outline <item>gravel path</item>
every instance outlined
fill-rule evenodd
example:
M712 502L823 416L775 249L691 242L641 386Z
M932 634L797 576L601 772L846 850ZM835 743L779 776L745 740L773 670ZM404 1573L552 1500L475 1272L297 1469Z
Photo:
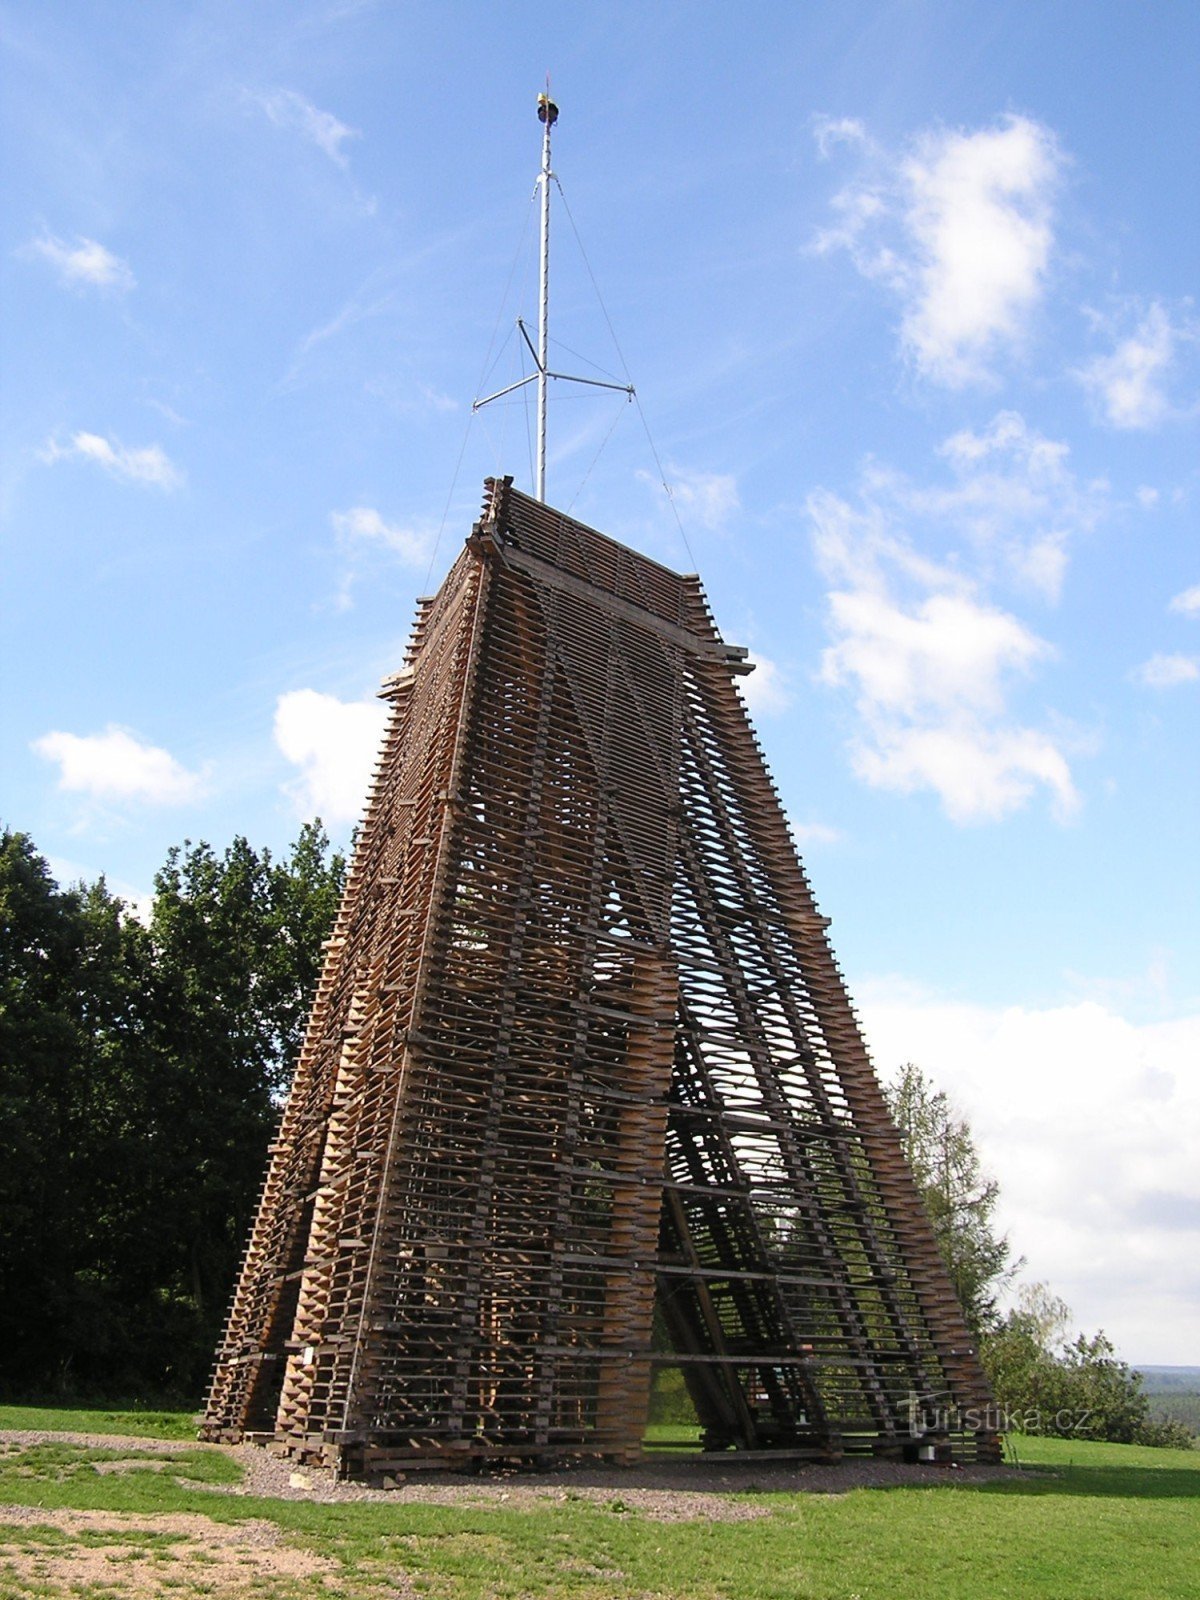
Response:
M159 1439L103 1433L91 1433L70 1431L28 1430L0 1430L0 1448L9 1451L47 1443L68 1443L86 1447L119 1450L127 1448L141 1453L168 1454L201 1447L185 1441Z
M197 1485L197 1491L327 1503L373 1502L492 1506L508 1509L533 1509L571 1501L589 1501L619 1512L625 1509L658 1520L745 1520L768 1514L770 1504L748 1495L809 1493L840 1494L863 1488L965 1485L1018 1476L1015 1469L1003 1466L953 1468L902 1464L879 1460L857 1459L834 1464L760 1462L737 1464L730 1459L650 1460L632 1468L590 1463L543 1473L506 1472L484 1477L415 1472L388 1490L337 1480L329 1470L298 1467L255 1445L204 1445L112 1435L32 1431L0 1431L0 1446L9 1448L53 1441L168 1456L193 1447L222 1451L243 1466L243 1483L230 1489Z

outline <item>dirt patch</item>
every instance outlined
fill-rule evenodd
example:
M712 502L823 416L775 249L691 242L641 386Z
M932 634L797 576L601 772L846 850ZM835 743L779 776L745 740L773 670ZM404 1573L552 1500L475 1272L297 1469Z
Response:
M135 1455L127 1458L93 1461L91 1465L94 1471L101 1475L123 1474L134 1471L162 1472L170 1468L170 1460L148 1460L143 1457Z
M291 1599L308 1583L314 1595L330 1592L324 1581L338 1572L336 1563L286 1543L275 1525L258 1519L223 1525L193 1514L140 1515L8 1506L0 1508L0 1594L76 1595L95 1584L130 1600L157 1600L190 1592L231 1598L254 1595L257 1600Z
M410 1473L392 1488L380 1489L353 1482L339 1482L330 1471L296 1466L254 1445L226 1447L244 1468L242 1484L215 1492L326 1502L377 1501L395 1504L469 1505L531 1511L562 1503L585 1501L616 1514L634 1514L665 1522L690 1520L729 1521L749 1520L771 1514L770 1495L805 1493L844 1494L857 1489L962 1485L1017 1476L1015 1469L1003 1466L955 1467L925 1466L866 1459L824 1465L815 1463L738 1463L732 1458L650 1459L634 1467L613 1467L598 1463L567 1465L546 1473L511 1472L484 1476L464 1476L430 1471Z
M179 1440L159 1440L130 1435L65 1431L30 1430L0 1430L0 1452L10 1454L37 1445L51 1443L62 1443L116 1451L127 1449L139 1455L169 1455L202 1447L192 1442Z
M372 1502L478 1506L531 1511L562 1503L586 1501L617 1514L636 1514L667 1522L688 1520L743 1521L770 1514L770 1504L762 1496L802 1493L843 1494L857 1489L965 1485L1018 1476L1017 1470L1007 1466L951 1467L912 1465L874 1459L855 1459L828 1465L813 1463L738 1463L734 1457L651 1458L634 1467L613 1467L598 1463L583 1463L543 1473L512 1472L486 1476L462 1476L438 1472L413 1472L393 1488L383 1489L337 1479L331 1471L297 1466L255 1445L200 1447L227 1455L239 1463L244 1473L240 1485L196 1485L196 1491L325 1503ZM198 1446L172 1441L148 1441L116 1436L40 1432L0 1433L1 1440L22 1446L53 1441L116 1449L131 1447L165 1456Z
M534 1512L582 1502L607 1515L640 1517L659 1522L733 1522L769 1516L772 1496L805 1493L839 1494L866 1488L966 1485L1018 1475L1008 1467L949 1469L859 1459L834 1465L738 1463L730 1458L651 1459L630 1469L585 1462L546 1473L508 1472L484 1477L414 1472L388 1489L337 1480L330 1471L299 1467L256 1446L208 1446L109 1435L32 1431L0 1432L0 1457L50 1442L114 1451L113 1458L89 1463L98 1472L122 1473L145 1468L170 1472L172 1457L200 1448L233 1460L243 1469L238 1485L187 1484L196 1497L219 1494L328 1503L376 1502L393 1507L402 1530L406 1505L437 1505ZM255 1517L226 1524L193 1512L172 1514L103 1512L0 1505L0 1600L37 1595L45 1600L73 1600L84 1594L121 1596L121 1600L175 1600L182 1594L206 1595L218 1600L327 1600L364 1593L351 1573L336 1562L291 1544L273 1522ZM416 1593L403 1573L390 1568L386 1575L388 1600L411 1600ZM576 1579L610 1581L617 1574L564 1558Z

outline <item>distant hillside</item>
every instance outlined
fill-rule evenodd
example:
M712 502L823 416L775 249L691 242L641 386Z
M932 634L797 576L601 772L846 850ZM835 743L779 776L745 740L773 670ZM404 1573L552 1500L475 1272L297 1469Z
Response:
M1200 1394L1200 1366L1142 1366L1135 1368L1143 1376L1143 1390L1147 1395L1170 1394L1185 1392Z
M1182 1423L1200 1440L1200 1366L1146 1366L1137 1369L1143 1378L1143 1390L1149 1400L1149 1417L1157 1421L1170 1420Z

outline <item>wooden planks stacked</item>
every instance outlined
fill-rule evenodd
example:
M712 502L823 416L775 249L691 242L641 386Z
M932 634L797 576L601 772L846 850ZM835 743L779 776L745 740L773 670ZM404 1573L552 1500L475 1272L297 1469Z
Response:
M710 1442L756 1449L772 1441L842 1448L903 1448L915 1395L985 1454L995 1452L995 1439L952 1424L956 1412L986 1412L987 1387L899 1146L787 825L730 674L701 659L689 669L681 773L681 840L671 942L680 973L680 1005L663 1230L662 1296L702 1336L684 1371ZM708 611L698 587L692 595L692 626L705 626ZM702 1278L709 1307L697 1303L697 1280ZM705 1352L725 1358L706 1368Z
M280 1449L354 1470L589 1453L631 1460L641 1447L653 1363L681 1365L711 1448L821 1450L901 1443L911 1393L979 1405L986 1393L734 681L745 655L719 639L697 579L678 575L490 479L482 519L436 598L422 603L404 671L385 686L392 716L349 882L215 1371L205 1424L211 1437L270 1434ZM671 1350L651 1349L656 1294Z
M384 746L294 1082L271 1155L267 1178L218 1357L206 1415L206 1429L215 1437L270 1430L311 1441L345 1403L391 1122L404 1071L404 1055L433 888L435 856L429 845L441 823L484 574L464 555L435 601L421 605L406 668L383 688L391 711Z

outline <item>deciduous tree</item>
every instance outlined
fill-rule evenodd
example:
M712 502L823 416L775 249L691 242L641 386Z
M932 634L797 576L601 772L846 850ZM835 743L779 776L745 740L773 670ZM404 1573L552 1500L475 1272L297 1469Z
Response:
M238 838L220 857L204 843L173 850L158 877L150 926L143 927L102 882L61 891L27 835L0 834L0 1335L6 1355L0 1379L8 1388L196 1392L204 1377L249 1221L280 1096L296 1052L342 885L344 864L314 823L278 862Z
M1089 1338L1082 1334L1068 1340L1071 1315L1069 1308L1043 1284L1023 1285L1015 1305L984 1343L983 1358L999 1404L1016 1429L1115 1442L1159 1442L1143 1432L1148 1406L1140 1376L1118 1357L1112 1343L1102 1331Z
M996 1232L994 1217L1000 1185L984 1171L969 1127L954 1110L945 1091L936 1090L919 1067L909 1062L886 1092L889 1105L900 1132L905 1152L931 1221L939 1249L972 1332L979 1336L996 1322L998 1297L1021 1264L1012 1260L1009 1240Z

